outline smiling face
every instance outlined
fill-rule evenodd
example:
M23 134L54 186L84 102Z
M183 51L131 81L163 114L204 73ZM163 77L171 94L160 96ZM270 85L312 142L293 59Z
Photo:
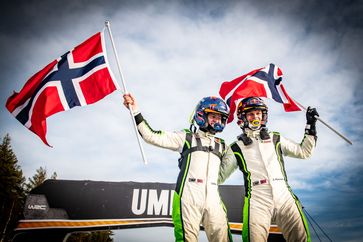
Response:
M247 114L246 112L246 117L249 122L252 122L253 120L257 120L261 121L262 119L262 111L257 109L258 110L253 110L248 112Z
M249 127L252 129L256 129L260 128L263 114L261 110L257 109L256 110L252 110L246 113L246 118L249 123Z
M208 113L207 117L208 119L208 123L211 127L215 127L214 126L216 123L221 124L222 120L222 115L218 113L214 113L213 112L209 113Z

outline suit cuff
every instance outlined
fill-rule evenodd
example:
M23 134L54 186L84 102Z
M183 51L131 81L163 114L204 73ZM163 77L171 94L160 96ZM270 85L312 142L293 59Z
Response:
M144 119L141 113L140 112L134 115L134 116L136 124L137 125L139 125L143 120L144 122Z

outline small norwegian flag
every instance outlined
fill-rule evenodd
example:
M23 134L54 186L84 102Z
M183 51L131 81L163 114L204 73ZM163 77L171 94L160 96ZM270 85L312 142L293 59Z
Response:
M269 65L263 68L256 69L250 72L231 81L227 82L223 82L220 88L219 94L227 103L230 108L230 115L228 119L228 124L233 120L236 107L238 100L249 97L264 97L272 99L278 102L283 104L286 112L295 111L300 111L302 110L295 102L292 98L290 98L281 82L283 74L280 68L273 64L269 64Z

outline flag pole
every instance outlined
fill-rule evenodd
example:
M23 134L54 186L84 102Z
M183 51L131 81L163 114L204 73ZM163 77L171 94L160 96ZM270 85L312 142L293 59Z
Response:
M348 143L351 145L354 144L351 141L339 132L324 121L319 117L315 115L314 117L327 127L343 139ZM308 109L305 107L301 104L295 100L293 101L301 108L306 111Z
M121 77L121 80L123 88L123 94L128 94L128 93L125 82L121 67L116 49L113 39L113 38L109 21L105 21L105 24L107 28L110 38L113 49L113 50L117 64L119 73ZM129 104L128 106L133 124L137 139L142 156L145 165L147 164L147 160L144 151L138 131L135 119L134 118L133 111L131 105Z

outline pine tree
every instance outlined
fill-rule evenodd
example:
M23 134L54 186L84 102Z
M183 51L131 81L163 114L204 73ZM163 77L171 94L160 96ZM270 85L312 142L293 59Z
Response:
M57 173L55 172L53 172L52 177L51 175L50 179L57 179Z
M36 170L36 173L32 178L28 178L28 183L25 184L25 189L28 194L32 189L33 189L41 185L47 178L47 172L46 168L40 167L40 168ZM50 179L56 179L57 177L57 173L55 172L54 171Z
M42 184L47 178L47 170L42 167L40 167L40 168L36 170L36 174L31 178L28 178L28 183L25 184L26 189L25 189L27 192L28 193L34 188Z
M23 175L22 171L19 165L17 164L18 162L17 158L11 147L11 139L8 133L3 139L3 141L0 147L0 204L1 208L0 219L0 242L9 241L11 237L12 232L15 227L17 222L22 215L25 197L24 188L24 183L25 179Z

